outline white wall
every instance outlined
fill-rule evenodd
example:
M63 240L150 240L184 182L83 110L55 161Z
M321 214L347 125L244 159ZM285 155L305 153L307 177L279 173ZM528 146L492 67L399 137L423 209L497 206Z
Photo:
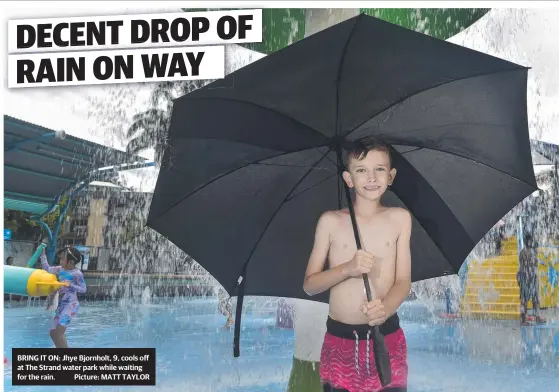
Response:
M35 243L30 241L4 241L4 258L3 263L10 256L14 257L14 266L18 266L25 267L33 254L35 250Z

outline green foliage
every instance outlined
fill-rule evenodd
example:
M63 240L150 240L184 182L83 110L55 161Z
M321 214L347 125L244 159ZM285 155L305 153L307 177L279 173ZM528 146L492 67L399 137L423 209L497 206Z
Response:
M46 223L51 230L55 227L56 223L60 216L60 212L68 200L68 196L65 196L59 201L58 206L52 213L47 215L42 218L42 221ZM30 220L29 222L31 226L39 226L37 222L33 221ZM42 233L45 234L46 236L46 233Z
M425 8L397 8L363 8L358 11L386 21L445 40L455 35L475 22L491 9ZM305 34L305 26L307 15L307 10L298 8L265 8L262 9L263 39L262 43L247 43L240 46L266 54L270 54L304 38ZM197 9L183 8L184 12L201 11L215 11L231 9L236 10L240 8L203 8Z
M475 22L487 13L491 9L460 9L456 8L446 9L441 8L415 9L408 9L402 8L398 9L388 8L362 8L361 12L403 27L445 40L455 35Z
M263 31L262 38L262 42L239 44L246 48L263 53L269 54L300 40L304 38L305 28L305 18L306 10L298 8L282 8L278 9L272 8L264 8L262 11L262 24ZM182 9L186 12L201 11L215 11L226 10L229 8L218 8L214 9L206 8L204 9ZM231 8L237 10L240 8Z
M36 221L30 219L33 214L21 211L4 210L4 228L11 229L12 231L12 240L35 241L42 237L46 237L47 233L43 229ZM60 211L68 199L68 197L64 197L60 201L57 207L53 212L42 218L42 221L46 223L52 231L60 215Z
M40 235L42 230L31 222L29 218L31 214L26 212L9 210L4 210L4 229L12 229L12 240L33 241L37 240Z

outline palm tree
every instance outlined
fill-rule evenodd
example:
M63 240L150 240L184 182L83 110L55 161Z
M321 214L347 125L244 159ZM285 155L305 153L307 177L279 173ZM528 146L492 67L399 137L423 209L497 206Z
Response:
M127 146L127 152L133 153L137 153L149 148L155 148L155 161L160 163L166 144L166 133L169 125L170 117L170 111L159 109L149 109L146 111L134 115L132 124L127 132L127 136L130 140Z
M167 144L167 131L170 124L172 109L172 104L174 99L197 89L208 83L208 81L192 80L194 81L176 82L163 82L156 85L150 97L150 109L133 116L132 123L127 132L127 138L130 139L127 146L128 153L137 153L150 148L154 148L155 152L155 162L160 163Z

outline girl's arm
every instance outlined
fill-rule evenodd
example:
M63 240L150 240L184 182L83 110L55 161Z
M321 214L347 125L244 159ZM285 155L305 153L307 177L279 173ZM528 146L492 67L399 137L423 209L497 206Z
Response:
M42 268L43 269L50 273L57 275L60 271L61 267L60 266L56 266L52 267L48 264L47 258L44 249L40 256L40 260Z
M76 291L78 293L82 293L82 294L86 292L86 287L85 280L83 275L79 270L78 272L74 274L73 280L69 287Z

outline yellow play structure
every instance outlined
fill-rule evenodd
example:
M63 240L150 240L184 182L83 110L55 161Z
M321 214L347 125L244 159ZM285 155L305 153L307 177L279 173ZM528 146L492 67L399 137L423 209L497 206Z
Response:
M501 256L487 259L481 262L473 261L469 263L464 292L460 302L460 316L465 317L503 319L520 319L520 308L519 289L516 277L518 269L518 245L516 236L503 241ZM559 255L557 246L538 248L540 295L540 308L556 307L559 303L559 289L558 285L559 265ZM531 300L527 307L532 308Z

